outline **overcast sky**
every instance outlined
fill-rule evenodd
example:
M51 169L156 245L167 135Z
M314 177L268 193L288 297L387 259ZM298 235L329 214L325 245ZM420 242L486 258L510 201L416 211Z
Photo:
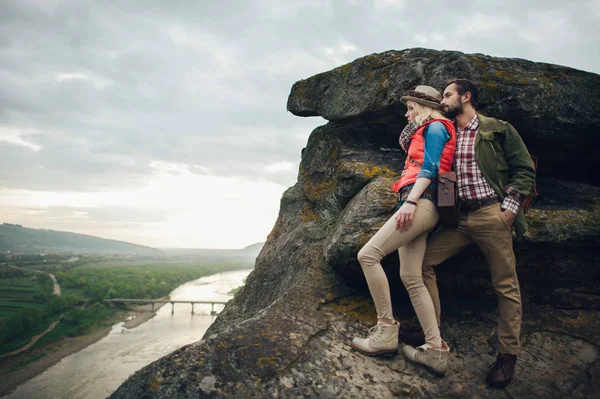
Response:
M312 129L326 122L320 118L299 118L286 112L286 99L293 83L371 53L417 47L452 50L554 63L600 73L600 1L509 0L495 1L314 0L160 1L156 0L116 1L0 0L0 222L18 223L30 227L71 231L158 247L240 248L266 239L276 219L282 192L296 182L300 154Z

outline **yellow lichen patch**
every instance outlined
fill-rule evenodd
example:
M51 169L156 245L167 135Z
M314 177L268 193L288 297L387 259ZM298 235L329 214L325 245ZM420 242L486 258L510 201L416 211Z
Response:
M346 79L350 71L351 63L347 63L349 64L345 64L339 67L334 69L332 72L335 72L340 76Z
M568 236L569 229L575 229L579 226L581 229L594 228L600 224L600 201L597 201L592 208L588 210L576 209L557 209L553 210L531 209L526 217L529 228L528 235L534 239L540 235L551 234L559 239L563 236Z
M494 90L498 84L508 83L516 85L524 85L535 84L544 87L552 86L554 80L564 77L553 73L548 73L554 71L549 71L534 73L528 71L516 70L492 69L482 71L482 86L488 85L493 87Z
M483 89L493 90L497 90L499 85L503 83L526 85L533 83L544 86L550 84L555 79L560 77L550 72L555 71L546 71L534 72L518 69L506 69L498 68L499 64L495 63L491 63L479 56L467 55L474 66L478 69L481 74L481 83Z
M301 181L306 180L309 178L309 172L306 168L303 162L301 162L300 165L299 169L300 171L300 179Z
M480 56L473 55L469 54L465 54L465 55L471 62L475 67L481 70L483 70L487 69L487 62Z
M265 366L270 365L272 366L275 365L275 360L271 358L267 357L261 357L260 359L259 357L256 363L262 370Z
M382 88L386 88L389 87L389 80L388 73L384 71L383 73L382 71L379 81L378 86Z
M511 80L514 76L514 72L511 71L511 72L504 70L496 70L495 75L498 78L504 80Z
M482 82L482 86L486 89L492 91L498 90L497 89L497 83L492 81L484 81L486 82Z
M591 326L597 323L596 316L594 312L584 312L578 311L577 317L570 317L561 319L562 323L565 327L570 327L574 328L587 327Z
M302 81L298 81L295 85L295 92L294 94L296 98L300 98L304 97L304 96L308 90L308 81L306 80L300 80Z
M405 59L406 57L404 53L399 53L395 54L391 57L392 63L396 63Z
M369 232L361 232L359 236L359 241L358 243L360 248L365 245L368 241L373 235L373 233Z
M260 332L261 337L266 339L270 339L271 338L271 334L266 330L264 330Z
M164 380L165 379L160 376L156 376L154 377L148 381L148 385L150 388L151 389L156 392L157 391Z
M281 234L282 223L280 218L278 217L274 226L267 238L269 240L274 240L278 238Z
M324 199L330 192L334 190L336 186L336 182L331 180L326 180L322 182L314 185L309 184L308 180L304 186L305 194L309 200L315 202Z
M300 219L302 223L307 223L317 221L320 219L319 215L313 210L312 209L308 209L308 210L302 212L301 216L300 214Z
M341 149L341 145L334 145L329 152L328 157L331 161L333 161L338 160Z
M493 75L500 84L503 82L514 84L518 84L522 85L529 84L530 79L525 76L532 76L531 72L525 71L520 71L516 72L513 70L504 70L500 69L494 71ZM542 74L537 77L543 78ZM490 77L486 73L485 76Z
M392 177L392 178L397 176L397 173L393 171L389 168L385 166L375 165L367 163L361 162L347 162L339 165L338 173L341 173L345 174L349 172L355 175L359 175L363 176L365 180L369 181L379 176Z
M377 166L373 165L369 166L365 165L362 169L362 174L366 179L371 180L378 176L393 177L397 174L391 170L387 167L383 166Z
M592 210L570 209L546 210L532 209L527 216L527 222L534 224L538 223L558 225L579 225L582 227L600 224L600 207L596 206Z
M325 306L326 307L340 313L342 313L352 318L367 324L373 324L378 323L374 306L371 301L365 299L349 298L340 298L340 299Z

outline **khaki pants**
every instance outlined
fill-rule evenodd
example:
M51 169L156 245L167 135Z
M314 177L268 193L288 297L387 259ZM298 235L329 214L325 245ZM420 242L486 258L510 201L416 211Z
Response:
M395 214L386 222L358 253L358 259L366 278L376 309L378 318L393 320L393 314L390 295L389 283L380 262L386 255L398 249L400 258L400 276L407 290L426 337L426 342L433 346L441 346L441 339L434 306L431 298L423 280L423 260L427 243L427 236L437 223L439 217L435 204L427 199L420 199L417 205L412 225L407 231L400 232L396 227Z
M438 325L440 325L440 318L441 310L438 290L433 266L437 265L454 255L473 242L481 249L490 267L493 285L496 291L499 303L498 340L500 345L497 349L499 353L519 354L521 352L520 337L522 310L520 291L516 270L516 263L513 248L513 243L511 231L500 215L500 202L466 213L461 212L459 226L455 229L441 229L436 231L429 237L423 265L423 279L433 301Z

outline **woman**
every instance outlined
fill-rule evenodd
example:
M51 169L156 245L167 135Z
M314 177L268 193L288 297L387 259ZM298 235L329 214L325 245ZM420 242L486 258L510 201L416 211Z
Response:
M409 90L408 95L401 98L401 102L407 106L406 116L409 122L400 135L400 145L408 153L401 177L392 187L399 196L399 209L378 231L358 253L358 260L363 270L377 311L378 324L370 329L368 338L354 338L351 345L358 351L367 355L374 355L397 352L399 323L393 317L388 281L380 262L387 255L398 248L400 259L400 276L406 288L426 338L426 344L418 348L404 347L403 354L411 361L422 364L443 376L447 364L448 348L441 338L431 297L423 282L422 267L428 233L436 226L439 218L436 206L437 187L435 180L436 174L451 171L456 143L456 133L453 124L440 114L442 94L430 86L418 86L413 90Z

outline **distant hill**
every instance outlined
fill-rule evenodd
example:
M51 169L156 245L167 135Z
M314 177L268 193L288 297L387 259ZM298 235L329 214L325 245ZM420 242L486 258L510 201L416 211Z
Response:
M190 260L250 260L254 261L263 247L264 243L256 243L241 249L212 249L190 248L161 248L165 257L172 258L176 258Z
M4 251L21 252L53 251L83 253L121 253L145 255L155 255L160 253L161 251L157 249L115 240L99 238L93 236L52 230L42 229L34 229L12 224L4 223L0 225L0 250Z
M258 256L258 255L262 249L265 243L264 242L260 243L256 243L248 246L238 251L241 255L242 254L254 257L254 258Z

